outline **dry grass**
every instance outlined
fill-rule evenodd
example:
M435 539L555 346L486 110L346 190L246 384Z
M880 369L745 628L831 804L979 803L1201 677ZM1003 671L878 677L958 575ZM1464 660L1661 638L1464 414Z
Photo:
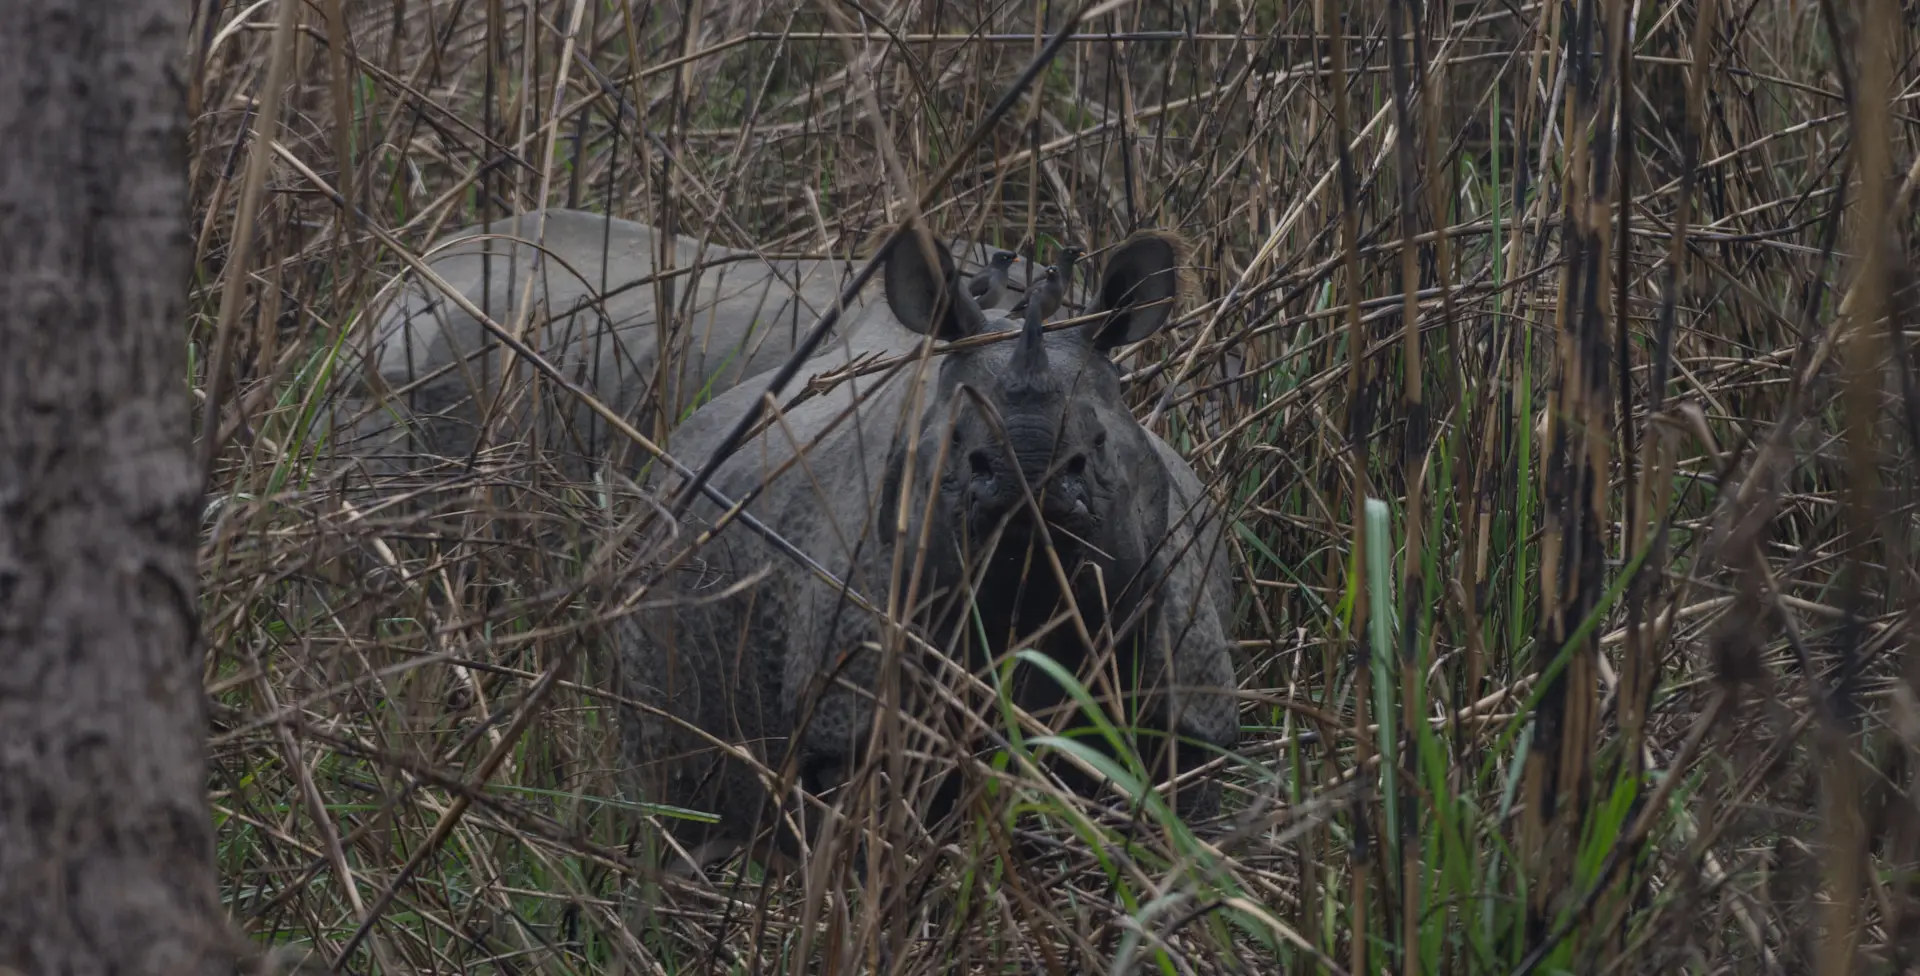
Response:
M623 797L616 776L604 624L644 594L652 553L635 551L620 495L560 481L538 453L509 444L439 481L345 483L306 421L344 387L380 288L437 232L544 203L587 207L771 252L849 254L900 214L861 90L870 82L904 171L920 191L1040 46L1034 6L323 0L196 6L192 188L204 212L190 335L217 487L203 552L216 807L230 910L254 933L354 971L647 972L954 972L1899 972L1920 963L1920 604L1914 507L1920 476L1916 179L1920 177L1920 13L1913 0L1595 3L1121 5L1089 22L934 198L939 228L1029 250L1163 226L1190 238L1202 298L1128 362L1138 414L1185 453L1231 511L1245 708L1243 762L1228 765L1230 825L1198 854L1174 826L1068 828L1070 803L1034 781L1018 784L1058 856L1025 860L990 845L1003 825L978 823L901 885L861 884L848 849L793 877L739 865L699 882L647 870L651 811ZM276 153L240 137L272 118Z

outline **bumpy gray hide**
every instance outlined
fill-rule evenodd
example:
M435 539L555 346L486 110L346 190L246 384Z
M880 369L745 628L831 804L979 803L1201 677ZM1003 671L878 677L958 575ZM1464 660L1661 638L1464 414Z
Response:
M473 226L445 235L423 254L433 271L497 323L523 332L527 344L631 424L663 405L677 422L702 402L782 363L817 316L832 305L854 269L841 260L765 260L754 254L676 237L670 282L676 323L665 396L656 393L661 291L654 284L659 257L657 233L647 225L590 213L555 209ZM566 391L542 380L529 365L511 366L496 338L438 289L409 272L392 301L377 313L364 347L369 372L355 398L334 413L338 420L361 418L341 439L351 453L384 455L397 467L419 467L438 457L463 461L474 451L483 416L489 420L488 448L530 439L576 477L604 459L632 470L643 458L599 416ZM892 324L884 304L863 295L843 316L833 341L860 331L866 318L877 315L883 332ZM531 308L515 322L524 287L530 284ZM369 402L388 408L368 416Z
M914 546L928 493L935 495L923 592L953 592L970 566L979 572L989 516L1005 516L1008 486L1025 476L1048 514L1090 545L1077 547L1056 527L1083 612L1096 613L1101 601L1087 568L1105 572L1115 626L1152 591L1133 651L1143 687L1167 676L1187 690L1157 699L1181 734L1225 748L1236 742L1238 725L1228 628L1232 597L1212 505L1194 471L1166 444L1138 424L1122 401L1111 349L1157 331L1167 313L1129 307L1149 291L1171 296L1173 247L1151 236L1111 258L1097 301L1118 313L1104 326L1033 335L1040 352L1021 360L1021 342L1002 341L935 358L918 408L908 377L869 376L801 405L723 464L712 483L729 498L742 498L796 453L793 445L820 441L749 506L752 513L874 602L884 605L896 546ZM863 696L821 684L833 670L862 688L875 680L882 629L828 585L737 524L704 548L676 582L689 604L628 619L619 633L625 693L645 706L623 713L624 751L648 800L719 814L718 826L675 821L683 840L717 851L750 838L772 810L758 776L711 743L722 740L778 770L791 741L804 784L818 789L850 770L872 715ZM885 269L888 306L902 325L886 334L905 352L927 331L943 339L1022 327L1003 315L973 308L943 252L944 270L935 274L912 247L902 247ZM993 630L1023 632L1035 622L1012 588L1018 575L1016 545L1004 539L985 570L976 600ZM759 393L750 386L719 396L673 432L677 454L698 467ZM1003 462L996 433L956 391L966 384L995 404L1020 465L1018 474ZM953 612L922 614L919 629L939 646L958 646ZM894 538L896 478L912 484L909 531ZM1182 793L1185 811L1202 816L1217 808L1216 785ZM1072 668L1086 647L1055 636L1045 649ZM713 601L720 589L764 568L767 578L738 596ZM1007 650L1004 638L962 652L974 667ZM844 363L841 352L810 363L803 375ZM906 475L908 434L917 429L920 451ZM952 444L944 470L931 474L941 442ZM957 308L933 301L944 277ZM811 705L812 717L797 739L792 731ZM711 519L718 509L701 501L695 515Z

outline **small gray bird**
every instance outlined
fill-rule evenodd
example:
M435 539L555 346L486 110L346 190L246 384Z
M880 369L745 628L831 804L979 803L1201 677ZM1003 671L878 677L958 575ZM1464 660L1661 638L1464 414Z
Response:
M1042 319L1052 316L1059 308L1073 279L1076 261L1086 253L1078 247L1066 246L1059 249L1055 264L1047 269L1041 280L1033 285L1025 296L1011 311L1015 316L1024 313L1030 303L1037 297Z
M1012 251L998 251L991 258L986 269L971 278L968 285L969 291L977 306L983 310L994 309L1004 295L1010 267L1018 256Z
M1030 307L1036 310L1043 321L1057 310L1062 301L1065 291L1058 266L1049 266L1044 271L1041 278L1030 286L1025 295L1009 312L1013 317L1024 317Z

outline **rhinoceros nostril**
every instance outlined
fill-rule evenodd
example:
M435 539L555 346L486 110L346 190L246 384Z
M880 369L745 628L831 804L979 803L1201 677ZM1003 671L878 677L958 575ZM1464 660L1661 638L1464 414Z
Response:
M972 475L966 485L965 496L972 514L977 517L986 514L986 510L997 507L999 491L999 484L990 467L980 462L980 452L975 452L972 468Z
M1084 475L1087 467L1087 459L1085 454L1074 454L1067 462L1064 469L1066 475L1077 478Z
M992 455L984 449L975 449L969 453L968 457L971 471L976 479L986 478L990 479L993 475L993 468Z

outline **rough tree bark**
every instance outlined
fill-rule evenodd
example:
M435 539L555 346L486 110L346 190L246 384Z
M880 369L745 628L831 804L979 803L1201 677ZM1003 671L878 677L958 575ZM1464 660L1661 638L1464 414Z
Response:
M0 974L195 974L233 971L238 944L227 935L217 894L204 753L205 716L196 641L195 541L202 487L190 459L183 311L189 269L183 57L187 3L172 0L0 0Z

